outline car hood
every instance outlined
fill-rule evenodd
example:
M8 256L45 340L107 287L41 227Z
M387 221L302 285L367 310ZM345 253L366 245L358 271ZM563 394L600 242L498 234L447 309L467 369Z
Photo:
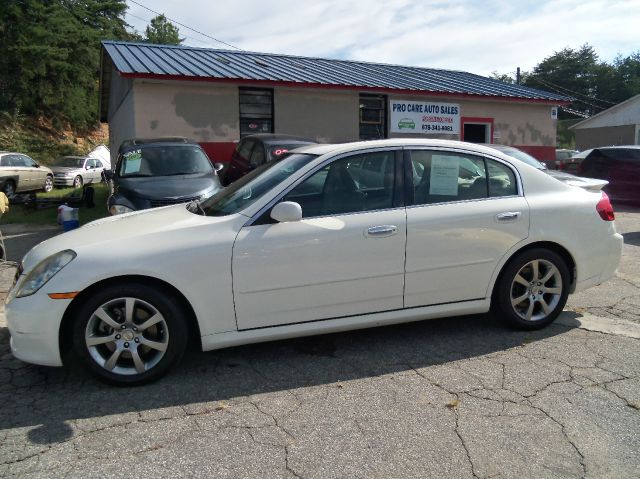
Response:
M189 212L184 204L181 204L147 210L143 210L105 218L89 223L80 228L56 236L39 244L26 254L22 262L24 271L29 271L42 260L60 251L68 249L76 251L80 257L84 251L93 255L100 254L107 256L117 251L126 251L129 256L134 257L138 254L145 254L152 249L158 249L159 245L167 249L167 255L178 248L186 248L185 240L192 234L197 237L200 227L215 227L218 223L222 229L224 223L230 224L236 222L243 224L247 218L236 215L217 217L205 217Z
M184 197L188 198L195 197L207 192L213 192L219 190L221 187L217 176L210 174L199 174L195 175L182 175L157 177L121 178L117 179L117 186L118 192L125 195L129 194L148 199L179 199Z
M82 168L54 166L55 167L51 167L51 170L55 173L72 173L85 171Z

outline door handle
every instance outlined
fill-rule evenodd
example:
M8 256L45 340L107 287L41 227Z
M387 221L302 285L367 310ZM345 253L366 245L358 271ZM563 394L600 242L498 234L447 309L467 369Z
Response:
M496 216L496 220L499 222L506 222L515 221L520 217L521 213L522 212L504 212L497 215Z
M393 225L382 225L378 226L371 227L366 230L366 236L375 237L385 237L393 235L397 233L397 226Z

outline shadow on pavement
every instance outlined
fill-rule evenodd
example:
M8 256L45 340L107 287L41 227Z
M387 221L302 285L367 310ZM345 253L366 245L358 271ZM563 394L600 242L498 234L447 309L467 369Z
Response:
M621 234L624 238L624 242L625 244L629 244L637 246L640 246L640 231L635 231L637 232L630 232Z
M249 396L323 385L402 372L500 352L567 332L567 326L554 324L540 331L528 332L508 330L498 321L486 315L441 319L342 333L252 345L204 353L190 351L170 375L156 383L134 388L119 388L102 385L76 365L65 368L50 368L27 365L13 358L9 351L7 328L0 328L0 397L4 413L0 417L0 430L21 427L35 427L29 431L29 439L35 443L48 444L72 438L74 431L67 421L203 403L207 412L214 412L217 402Z

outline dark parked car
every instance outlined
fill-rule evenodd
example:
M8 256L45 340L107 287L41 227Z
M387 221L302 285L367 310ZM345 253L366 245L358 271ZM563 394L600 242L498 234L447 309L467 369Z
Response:
M556 165L557 169L571 173L577 173L579 170L581 162L594 150L589 149L579 152L577 152L568 158L566 159L556 161Z
M547 162L547 166L552 169L566 170L570 159L576 155L579 154L579 150L563 149L556 149L555 162Z
M603 189L612 200L616 201L640 204L640 146L614 146L593 149L586 157L579 166L579 173L583 176L602 179L610 183Z
M222 188L216 171L222 167L218 164L212 165L204 150L195 142L184 138L161 138L159 139L137 139L125 141L120 147L114 171L105 173L111 184L111 194L108 201L109 212L113 215L144 209L204 199L208 198Z
M273 161L289 151L307 145L317 143L316 141L309 139L290 135L270 134L257 134L247 136L240 141L233 153L230 161L223 172L222 181L225 186L240 178L252 170L263 164Z

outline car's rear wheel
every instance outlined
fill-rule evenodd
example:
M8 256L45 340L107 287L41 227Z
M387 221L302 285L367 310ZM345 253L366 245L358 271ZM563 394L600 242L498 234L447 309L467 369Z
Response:
M52 176L48 175L45 179L44 185L43 186L43 190L48 193L49 192L53 190L54 185Z
M553 251L540 248L536 248L522 253L515 257L508 265L501 276L497 284L494 296L493 307L494 312L512 325L521 329L533 330L541 328L553 322L562 311L567 301L570 279L569 269L562 257Z
M156 380L165 374L181 357L185 349L187 341L187 325L182 309L176 306L178 302L164 291L136 283L129 283L121 285L108 287L87 299L78 310L73 328L73 341L75 352L92 373L105 382L117 385L137 385Z
M7 180L4 185L3 190L7 197L10 198L14 196L16 190L16 186L13 180Z
M73 181L73 186L74 188L78 188L82 187L83 183L83 178L79 175L75 177Z

